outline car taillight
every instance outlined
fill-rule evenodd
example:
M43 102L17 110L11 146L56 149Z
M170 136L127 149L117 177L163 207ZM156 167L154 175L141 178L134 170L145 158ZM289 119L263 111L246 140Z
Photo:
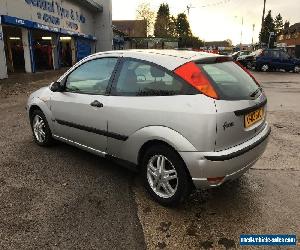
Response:
M193 62L189 62L181 66L174 71L174 73L181 77L191 85L197 89L204 94L215 99L219 99L218 95L209 80L206 76L197 65Z
M254 81L259 87L260 85L251 73L250 71L237 61L234 62L245 71Z

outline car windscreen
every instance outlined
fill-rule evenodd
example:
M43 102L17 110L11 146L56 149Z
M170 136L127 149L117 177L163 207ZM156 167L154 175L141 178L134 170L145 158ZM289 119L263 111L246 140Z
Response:
M206 64L197 64L200 68L208 77L213 84L219 95L220 99L227 100L250 100L255 98L261 91L259 87L251 77L250 75L245 72L242 68L235 63L230 61L231 62L226 62Z

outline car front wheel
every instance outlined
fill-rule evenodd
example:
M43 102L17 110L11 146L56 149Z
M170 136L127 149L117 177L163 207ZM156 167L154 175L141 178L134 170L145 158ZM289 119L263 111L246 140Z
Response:
M51 131L48 124L45 116L41 110L34 110L30 117L32 130L34 139L37 144L41 146L48 146L52 144L53 142Z
M261 67L261 71L266 72L270 70L270 68L268 64L263 64Z
M295 73L299 73L300 71L300 65L298 65L294 67L294 71Z
M153 198L161 204L165 206L175 206L180 203L184 201L185 198L187 198L191 190L191 180L184 163L180 157L174 150L167 146L163 145L157 145L148 149L144 155L142 164L143 170L143 177L145 186L147 190Z
M252 69L252 63L251 62L247 62L246 66L247 68L248 69Z

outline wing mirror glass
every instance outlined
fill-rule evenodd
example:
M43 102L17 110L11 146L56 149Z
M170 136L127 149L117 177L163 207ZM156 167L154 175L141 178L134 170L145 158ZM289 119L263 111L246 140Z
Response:
M50 90L53 92L61 92L63 88L62 87L61 83L57 81L55 82L51 85Z

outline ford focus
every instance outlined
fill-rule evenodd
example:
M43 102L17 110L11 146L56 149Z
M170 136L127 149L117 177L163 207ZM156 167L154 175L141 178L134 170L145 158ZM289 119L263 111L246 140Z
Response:
M226 182L240 177L258 160L265 150L271 129L266 119L267 99L263 90L254 78L248 71L232 61L230 57L190 51L162 50L128 50L97 53L83 59L70 69L55 82L34 92L28 99L27 110L35 142L41 146L50 146L55 139L98 155L116 160L121 164L140 170L147 191L157 201L163 205L171 206L183 201L194 187L204 189L219 186Z

